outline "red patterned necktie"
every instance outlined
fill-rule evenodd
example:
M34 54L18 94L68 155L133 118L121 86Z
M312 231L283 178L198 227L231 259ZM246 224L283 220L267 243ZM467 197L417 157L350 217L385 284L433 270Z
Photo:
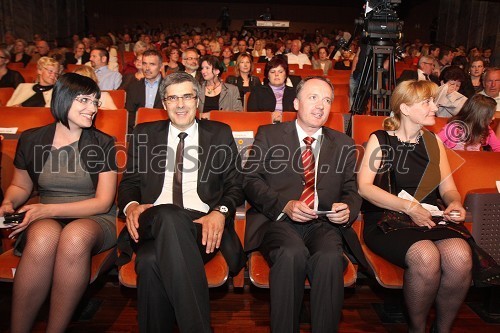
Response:
M315 182L315 160L314 155L312 151L312 144L315 139L311 137L307 137L302 140L307 144L305 149L301 154L304 171L305 185L304 189L301 196L299 200L302 201L311 208L314 208Z

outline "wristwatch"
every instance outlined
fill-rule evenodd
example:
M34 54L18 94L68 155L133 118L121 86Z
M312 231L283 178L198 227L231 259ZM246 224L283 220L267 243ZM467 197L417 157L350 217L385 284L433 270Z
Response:
M227 207L223 205L219 205L219 206L214 207L213 211L217 211L224 215L225 218L228 218L229 216L229 211L228 207Z

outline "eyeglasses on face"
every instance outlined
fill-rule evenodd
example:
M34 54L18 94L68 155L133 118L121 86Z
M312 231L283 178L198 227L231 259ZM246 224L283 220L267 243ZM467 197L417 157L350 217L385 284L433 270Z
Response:
M47 71L49 75L55 75L57 78L60 74L57 72L52 70L47 68L48 67L43 67L43 69Z
M98 100L96 100L86 97L76 97L75 100L85 105L92 104L95 108L99 108L102 104L102 102Z
M198 57L187 57L182 59L190 61L194 60L198 60L200 58Z
M181 99L185 102L191 102L196 100L197 96L193 94L185 94L182 96L172 95L168 96L165 98L163 100L170 104L176 104L180 101L178 100Z
M422 63L424 64L429 65L433 65L431 66L435 67L435 64L434 63L424 62Z

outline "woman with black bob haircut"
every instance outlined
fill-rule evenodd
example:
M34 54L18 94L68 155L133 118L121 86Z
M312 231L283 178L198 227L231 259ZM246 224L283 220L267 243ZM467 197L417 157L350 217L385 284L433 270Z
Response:
M10 238L16 237L15 250L16 255L22 255L14 277L11 332L29 332L40 308L50 292L50 309L46 331L51 332L64 332L81 297L89 282L92 256L113 247L116 242L115 219L116 209L114 205L117 178L115 156L114 139L93 127L93 120L97 113L99 105L100 90L92 79L73 73L67 73L60 78L53 89L50 109L56 121L49 125L25 131L20 137L14 161L15 169L13 178L0 207L0 216L14 212L25 213L23 220L11 229ZM25 204L36 187L41 199L37 204Z

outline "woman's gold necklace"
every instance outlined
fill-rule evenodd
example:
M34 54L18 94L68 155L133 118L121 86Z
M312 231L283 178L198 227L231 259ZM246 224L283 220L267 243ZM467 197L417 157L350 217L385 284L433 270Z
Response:
M215 85L211 88L208 86L206 87L207 91L207 94L211 95L211 94L215 93L215 92L220 85L222 83L218 82L220 83Z

